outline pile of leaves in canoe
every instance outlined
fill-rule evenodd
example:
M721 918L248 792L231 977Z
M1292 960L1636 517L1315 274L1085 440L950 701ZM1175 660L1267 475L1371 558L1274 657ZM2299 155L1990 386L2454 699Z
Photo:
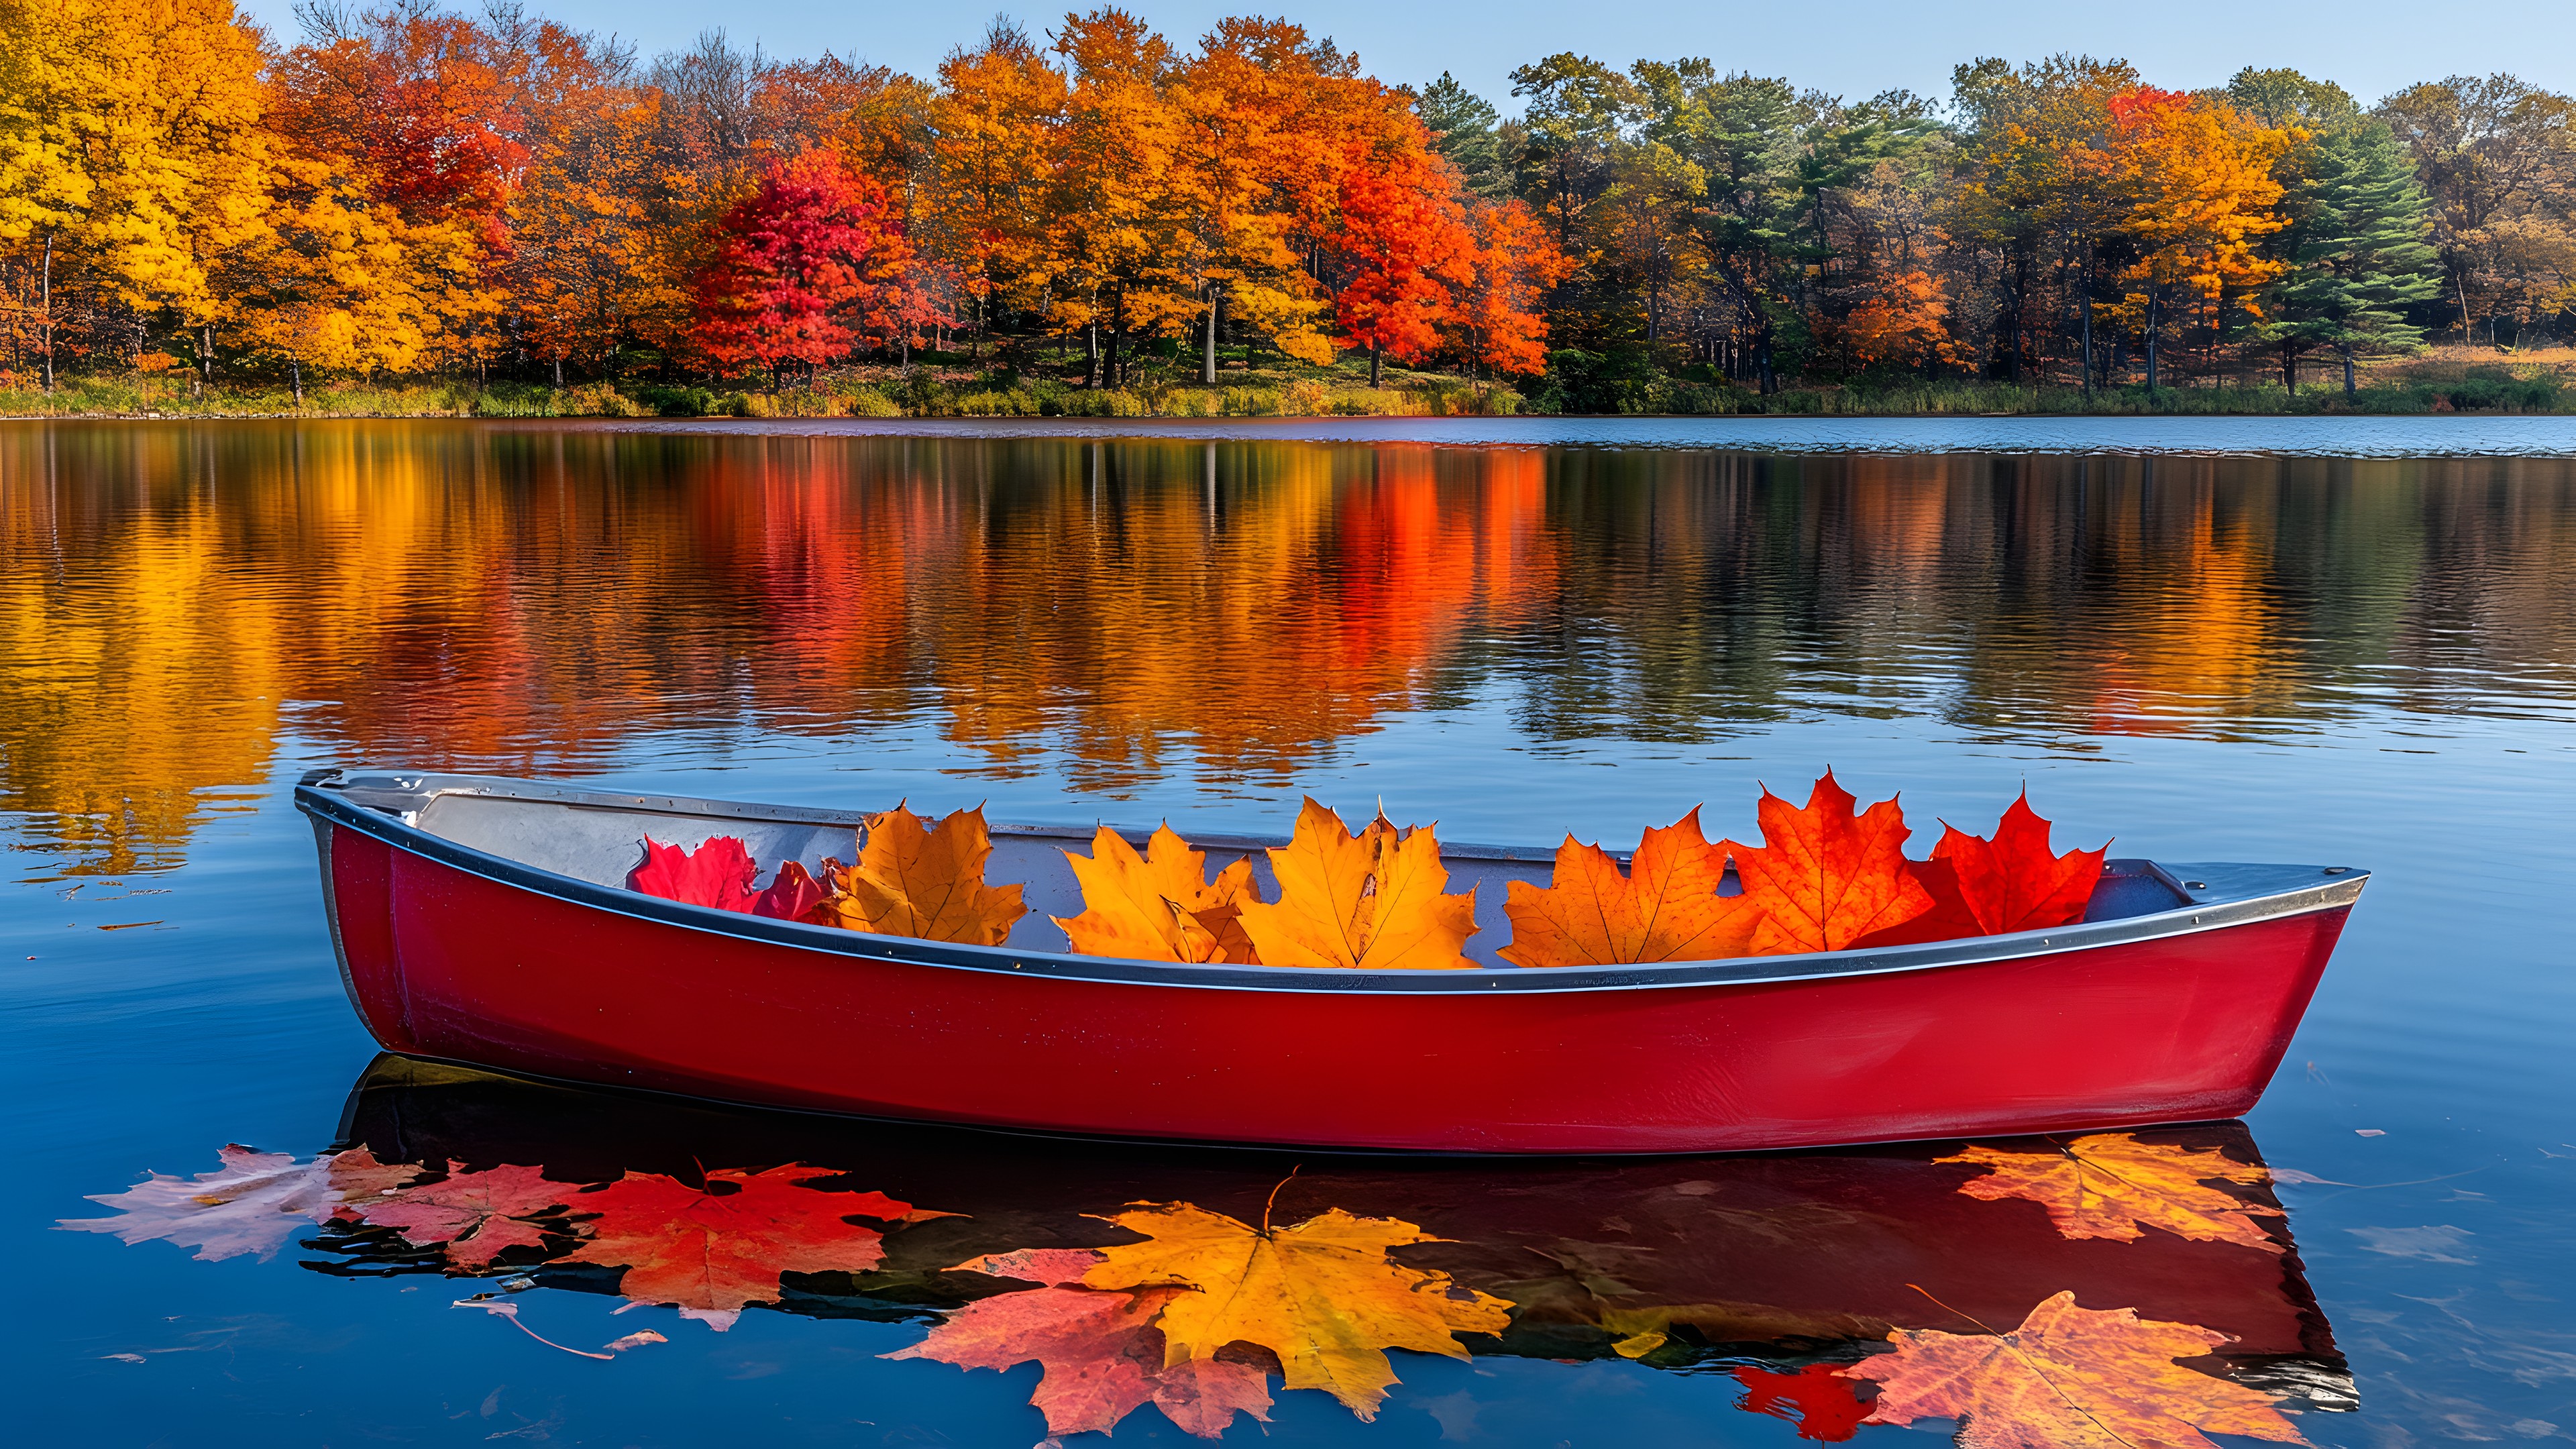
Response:
M1567 838L1556 854L1549 886L1510 882L1504 909L1513 935L1498 956L1522 968L1680 961L1882 947L2055 927L2082 919L2100 877L2104 850L2052 852L2049 823L2017 797L1990 837L1947 826L1926 860L1904 855L1911 833L1895 798L1863 808L1827 771L1801 808L1765 790L1756 810L1762 846L1705 839L1697 807L1670 826L1646 829L1625 871L1607 849ZM1265 900L1247 857L1206 875L1206 856L1164 825L1142 851L1103 826L1089 856L1066 851L1086 909L1057 919L1076 954L1177 962L1358 969L1473 968L1462 947L1476 930L1474 892L1452 893L1432 827L1399 829L1381 814L1358 832L1309 797L1288 845L1267 851L1279 899ZM819 877L790 859L763 889L758 865L739 838L715 836L693 851L648 840L629 888L669 900L881 934L998 946L1026 911L1019 886L984 883L992 843L980 809L949 814L933 827L901 806L867 818L852 865L828 858ZM1730 862L1740 890L1723 893Z

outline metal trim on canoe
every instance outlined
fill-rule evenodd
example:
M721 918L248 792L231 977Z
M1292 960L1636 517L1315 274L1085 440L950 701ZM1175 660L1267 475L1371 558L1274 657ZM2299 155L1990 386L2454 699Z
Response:
M2109 862L2159 880L2190 903L2168 911L2054 928L1882 949L1635 965L1385 972L1154 962L878 936L682 903L589 882L446 840L412 822L439 795L471 794L596 809L767 822L860 825L866 813L655 795L619 794L492 777L404 772L365 773L315 769L304 776L294 794L299 810L469 874L581 905L690 930L878 961L1106 984L1346 995L1434 995L1515 992L1567 993L1777 983L1898 973L2004 961L2215 931L2263 920L2350 907L2370 875L2357 867ZM1552 850L1444 844L1445 858L1548 862ZM1249 850L1287 843L1276 837L1192 837L1198 849ZM1091 827L993 826L996 834L1089 839Z

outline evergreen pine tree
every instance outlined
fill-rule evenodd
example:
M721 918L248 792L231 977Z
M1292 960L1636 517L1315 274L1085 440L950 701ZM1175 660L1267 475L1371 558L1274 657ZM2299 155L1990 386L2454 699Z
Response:
M1415 107L1425 126L1434 134L1433 149L1458 168L1471 190L1488 197L1508 194L1512 182L1499 134L1500 116L1495 106L1469 91L1446 72L1420 92Z
M2439 289L2435 250L2426 243L2428 203L2409 158L2385 125L2352 126L2318 138L2290 204L2297 219L2287 235L2292 266L2277 286L2272 334L2282 346L2285 383L2295 395L2297 356L2312 348L2328 348L2341 356L2346 396L2355 392L2354 361L2357 351L2402 352L2419 347L2424 330L2407 321L2402 308L2431 299Z

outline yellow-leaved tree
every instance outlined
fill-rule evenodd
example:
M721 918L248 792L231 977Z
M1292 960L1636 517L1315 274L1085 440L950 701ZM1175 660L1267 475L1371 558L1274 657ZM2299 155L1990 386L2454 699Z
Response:
M14 289L13 312L33 338L52 386L58 308L75 288L143 314L166 306L199 329L218 319L224 303L209 281L216 259L254 239L260 231L268 140L263 131L260 38L226 0L0 0L0 246L13 252L25 284ZM139 326L125 342L141 351Z

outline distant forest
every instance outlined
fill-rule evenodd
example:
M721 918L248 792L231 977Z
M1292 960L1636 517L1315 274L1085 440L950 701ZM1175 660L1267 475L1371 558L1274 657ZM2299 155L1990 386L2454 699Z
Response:
M1661 410L1694 389L1768 395L1786 385L1906 378L2196 389L2259 377L2350 386L2356 361L2417 350L2430 337L2512 346L2576 335L2576 101L2505 75L2429 80L2367 105L2326 79L2248 67L2220 90L2162 90L2125 63L2074 56L1958 64L1949 94L1842 99L1698 58L1614 65L1561 53L1514 70L1509 98L1376 81L1352 55L1282 19L1231 19L1184 44L1110 8L1033 30L1000 19L922 78L834 57L784 61L709 35L655 58L502 5L470 15L414 0L366 10L309 0L293 44L268 37L221 0L0 0L0 385L52 389L63 374L137 370L217 382L425 376L567 383L739 379L791 389L842 363L965 365L1081 389L1361 363L1453 372L1566 411Z

